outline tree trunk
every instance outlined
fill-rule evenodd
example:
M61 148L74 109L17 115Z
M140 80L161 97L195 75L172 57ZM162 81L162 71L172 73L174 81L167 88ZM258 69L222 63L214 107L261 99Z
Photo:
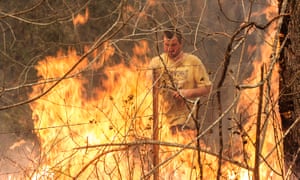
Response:
M284 19L284 24L281 31L284 35L281 39L283 43L285 38L288 38L283 51L280 58L281 74L280 91L282 94L280 97L279 104L283 127L285 132L289 132L284 139L284 145L285 155L287 162L295 162L294 166L294 172L299 172L300 162L300 154L296 155L300 146L300 123L297 123L297 121L300 117L300 25L300 1L296 0L290 0L288 6L287 10L290 15Z

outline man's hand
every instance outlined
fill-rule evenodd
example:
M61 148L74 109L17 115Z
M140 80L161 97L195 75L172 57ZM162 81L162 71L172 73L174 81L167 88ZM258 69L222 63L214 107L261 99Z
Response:
M173 97L177 99L182 99L186 96L183 94L181 94L185 91L182 89L178 91L174 91L173 93Z
M209 94L210 90L210 86L204 86L202 87L190 89L180 89L177 91L175 91L173 96L176 98L187 98L187 99L191 98L195 98Z

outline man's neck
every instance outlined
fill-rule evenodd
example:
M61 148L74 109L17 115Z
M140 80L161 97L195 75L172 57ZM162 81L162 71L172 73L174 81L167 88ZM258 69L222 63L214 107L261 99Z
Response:
M176 62L180 60L181 58L182 60L183 52L182 50L176 57L172 58L171 57L169 58L173 60L172 61Z

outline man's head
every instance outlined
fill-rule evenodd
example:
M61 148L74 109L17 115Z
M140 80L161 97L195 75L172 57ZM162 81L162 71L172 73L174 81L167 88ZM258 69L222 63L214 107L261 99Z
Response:
M182 36L181 32L177 29L172 27L173 28L168 28L168 29L164 31L163 42L164 52L167 53L170 58L175 59L179 56L182 50Z

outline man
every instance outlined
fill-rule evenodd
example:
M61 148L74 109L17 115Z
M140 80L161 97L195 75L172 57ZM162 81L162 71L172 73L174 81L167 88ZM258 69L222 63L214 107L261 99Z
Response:
M187 129L195 129L195 122L191 116L191 110L193 105L191 102L199 97L209 94L211 87L211 82L204 66L199 58L191 54L183 52L183 40L181 32L174 28L170 28L164 31L163 40L163 47L164 53L152 59L150 63L150 67L157 75L159 92L162 98L161 101L163 108L162 112L170 125L170 130L174 133Z

